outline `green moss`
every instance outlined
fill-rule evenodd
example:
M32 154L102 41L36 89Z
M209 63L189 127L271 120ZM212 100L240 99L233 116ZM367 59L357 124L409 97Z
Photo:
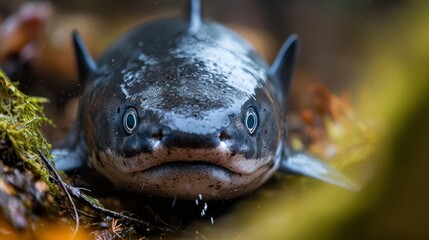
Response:
M51 124L51 122L45 115L43 111L43 104L49 101L47 99L38 97L31 97L26 95L17 89L17 88L0 69L0 140L6 141L10 144L20 161L24 162L24 167L29 169L37 175L41 176L41 179L48 184L51 190L56 188L49 180L49 173L42 160L38 152L41 151L47 158L51 159L51 146L42 135L41 128L42 124Z

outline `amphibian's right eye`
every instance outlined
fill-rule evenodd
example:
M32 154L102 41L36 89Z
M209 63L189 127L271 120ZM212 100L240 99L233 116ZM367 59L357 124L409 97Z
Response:
M123 126L125 131L129 134L133 133L134 129L137 127L138 121L138 115L136 109L132 107L129 107L125 112L123 118Z

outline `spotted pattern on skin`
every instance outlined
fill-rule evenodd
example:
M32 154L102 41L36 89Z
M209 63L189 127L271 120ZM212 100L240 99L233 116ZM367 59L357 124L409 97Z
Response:
M135 163L141 162L140 156L126 159L121 157L102 152L98 152L100 162L96 160L96 156L93 153L90 161L92 166L99 172L105 176L114 184L122 187L126 186L127 189L138 192L145 192L149 194L155 194L159 196L175 196L181 198L192 199L201 194L211 199L216 199L233 198L253 190L263 183L266 179L267 174L271 174L276 169L269 165L265 165L248 174L241 174L228 171L221 167L212 167L208 168L191 162L184 168L179 168L172 166L150 168L145 171L134 171L122 165L122 171L118 171L118 161L122 163L128 162ZM186 156L177 156L178 160L189 156L189 151L184 150L180 151ZM166 162L173 162L166 159ZM213 158L211 162L216 162ZM252 162L252 159L247 160Z
M159 148L154 150L150 153L143 153L137 156L129 158L125 158L117 155L108 149L105 154L105 155L110 158L109 161L114 165L116 169L124 173L129 173L143 171L155 166L158 166L162 164L175 162L179 161L193 163L191 162L199 161L218 165L238 174L243 174L245 175L254 173L260 168L264 167L270 164L272 156L255 159L247 159L241 154L234 154L226 149L221 148L209 149L166 148Z
M192 199L202 194L210 199L216 199L233 198L255 189L265 182L274 172L278 167L282 149L281 145L279 145L274 156L267 157L260 159L245 159L241 154L233 155L224 145L214 149L170 149L160 148L152 154L142 154L138 156L130 158L125 158L117 155L108 150L97 154L93 151L90 157L89 161L94 168L105 176L112 182L118 186L124 187L137 192L144 192L161 196L174 196L182 198ZM189 162L185 169L169 169L169 167L161 168L155 168L166 163L173 163L176 161L185 162ZM193 161L205 162L221 166L218 168L208 168L197 164L193 166Z

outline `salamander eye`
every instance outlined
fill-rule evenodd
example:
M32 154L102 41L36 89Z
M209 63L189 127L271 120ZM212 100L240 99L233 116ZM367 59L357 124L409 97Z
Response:
M247 129L249 133L249 134L253 134L256 130L258 126L258 115L256 111L253 107L249 107L247 110L246 114L245 123Z
M123 126L125 131L129 134L131 134L136 127L138 122L138 117L137 112L135 108L129 107L124 114L123 119Z

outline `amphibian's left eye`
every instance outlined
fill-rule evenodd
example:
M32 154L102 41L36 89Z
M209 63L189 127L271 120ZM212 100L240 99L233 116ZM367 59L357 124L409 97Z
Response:
M138 117L137 112L135 108L129 107L124 114L123 119L123 125L124 129L127 133L131 134L136 127L138 122Z
M256 130L258 126L258 115L256 111L253 107L249 107L247 110L246 114L245 123L247 129L249 133L249 134L253 134Z

